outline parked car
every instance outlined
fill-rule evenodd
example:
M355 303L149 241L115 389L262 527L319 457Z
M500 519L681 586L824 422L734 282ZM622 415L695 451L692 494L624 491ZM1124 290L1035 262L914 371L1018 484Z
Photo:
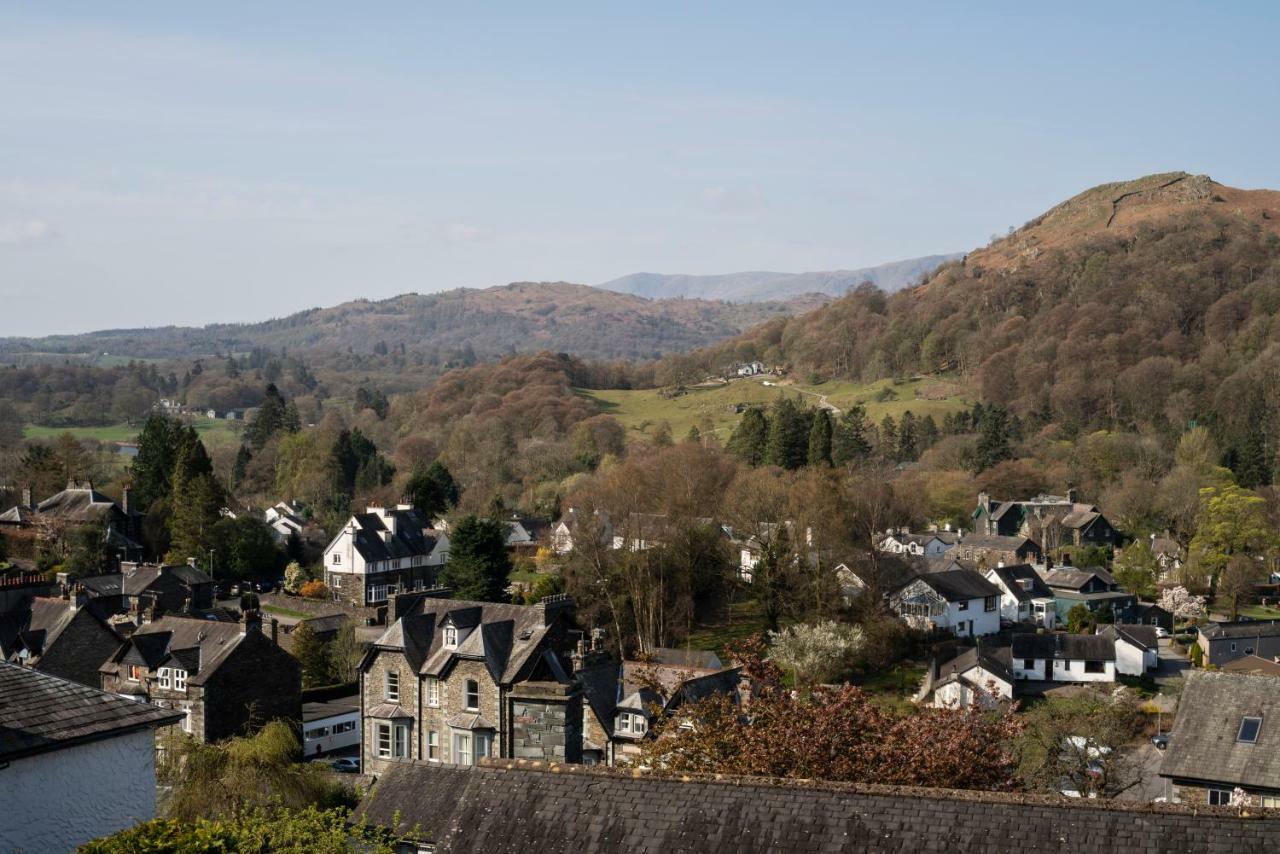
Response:
M358 758L345 757L334 760L330 763L330 767L337 773L350 773L355 774L360 772L360 763Z
M1158 749L1163 750L1167 749L1170 739L1170 733L1163 733L1152 737L1151 741Z
M1170 632L1166 629L1160 626L1155 626L1155 633L1158 639L1164 639L1170 637Z

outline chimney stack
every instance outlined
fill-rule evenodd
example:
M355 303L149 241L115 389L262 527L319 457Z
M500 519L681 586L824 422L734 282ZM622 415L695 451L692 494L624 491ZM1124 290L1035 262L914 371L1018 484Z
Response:
M22 489L22 504L26 507L31 508L35 507L32 500L32 490L30 486L27 486Z
M127 485L122 488L121 508L124 514L127 516L131 515L131 487Z
M243 611L243 620L241 632L242 635L247 635L251 632L262 633L262 619L261 612L255 608L250 608Z
M273 616L270 621L271 629L271 638L273 645L279 646L279 641L278 637L279 633L279 620Z
M69 606L72 613L77 612L87 604L89 599L87 592L82 584L76 584L73 589L69 591L68 598Z

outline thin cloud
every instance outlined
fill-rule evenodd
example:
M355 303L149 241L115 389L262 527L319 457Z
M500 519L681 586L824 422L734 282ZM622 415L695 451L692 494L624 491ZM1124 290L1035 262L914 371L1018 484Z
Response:
M444 235L449 242L458 244L475 242L487 239L491 236L491 232L487 229L474 225L462 223L452 223L445 226Z
M30 245L55 239L58 235L57 229L47 221L39 219L28 219L26 220L0 220L0 246L6 246L13 247Z

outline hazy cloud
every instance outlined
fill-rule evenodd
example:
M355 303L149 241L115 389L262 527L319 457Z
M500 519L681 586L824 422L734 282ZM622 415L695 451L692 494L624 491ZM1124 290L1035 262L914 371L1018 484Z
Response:
M444 231L445 238L452 243L468 243L475 242L489 238L492 234L489 230L478 226L462 223L452 223L445 226Z
M703 204L711 210L721 213L737 214L754 212L767 208L767 201L756 187L740 188L733 188L722 186L705 188L700 195Z
M28 219L24 220L0 220L0 246L23 246L38 243L56 238L58 233L54 226L45 220L37 219Z

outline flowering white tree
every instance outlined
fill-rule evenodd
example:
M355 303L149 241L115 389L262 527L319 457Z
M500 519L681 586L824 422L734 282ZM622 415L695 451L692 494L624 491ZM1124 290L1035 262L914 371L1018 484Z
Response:
M1206 598L1202 596L1192 595L1183 586L1174 586L1163 591L1158 606L1171 613L1176 619L1187 620L1195 620L1205 616L1206 610L1205 606Z
M798 624L781 631L768 633L771 649L769 658L781 667L794 673L797 686L818 683L839 675L852 656L862 649L865 640L862 628L833 621L826 621L814 624Z
M1242 807L1250 805L1250 796L1240 787L1235 787L1232 791L1228 805L1234 807Z

